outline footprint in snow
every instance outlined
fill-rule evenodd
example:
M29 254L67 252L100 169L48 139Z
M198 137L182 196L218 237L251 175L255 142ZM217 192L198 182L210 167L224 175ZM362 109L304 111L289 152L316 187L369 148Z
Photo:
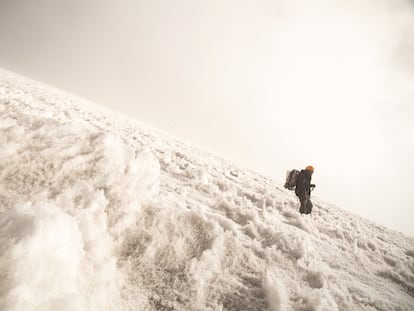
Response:
M308 271L308 272L305 276L304 274L303 280L307 282L311 288L318 289L322 288L324 286L325 282L325 278L322 272L316 271Z

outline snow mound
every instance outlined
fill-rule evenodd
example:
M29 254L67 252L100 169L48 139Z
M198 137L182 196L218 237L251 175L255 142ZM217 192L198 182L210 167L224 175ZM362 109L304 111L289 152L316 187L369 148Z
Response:
M110 251L108 238L101 232L103 236L98 239L86 241L85 233L81 229L77 220L53 205L43 204L34 205L27 203L7 211L0 216L1 234L0 268L2 296L0 306L1 310L68 310L107 309L118 297L116 262ZM91 242L95 242L94 249L88 248Z
M208 154L137 122L53 89L0 70L0 310L279 310L414 310L414 239L345 212L313 196L314 209L311 215L299 215L296 196L272 180Z
M3 97L1 105L0 134L1 145L0 154L1 183L0 210L0 310L115 310L120 303L120 287L123 279L118 270L116 254L122 245L124 232L134 221L141 206L158 191L159 177L159 164L151 152L145 149L134 151L117 135L86 127L75 121L61 122L46 114L34 113L39 106L28 97L23 99ZM32 106L26 105L29 100Z

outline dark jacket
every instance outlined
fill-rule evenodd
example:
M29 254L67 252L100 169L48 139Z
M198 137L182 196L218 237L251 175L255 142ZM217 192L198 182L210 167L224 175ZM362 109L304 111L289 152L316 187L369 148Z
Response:
M306 194L310 195L311 182L311 178L312 174L310 171L306 170L301 170L301 171L298 176L297 181L295 192L297 196L302 196Z

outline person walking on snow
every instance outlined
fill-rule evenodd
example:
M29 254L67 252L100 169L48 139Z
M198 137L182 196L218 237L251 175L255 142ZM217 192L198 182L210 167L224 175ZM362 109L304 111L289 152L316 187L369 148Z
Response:
M311 191L315 186L314 184L311 184L311 178L314 171L313 166L308 165L305 170L301 170L297 178L297 182L295 190L295 193L298 197L300 201L300 207L299 212L302 214L310 214L312 210L313 205L310 199L310 195Z

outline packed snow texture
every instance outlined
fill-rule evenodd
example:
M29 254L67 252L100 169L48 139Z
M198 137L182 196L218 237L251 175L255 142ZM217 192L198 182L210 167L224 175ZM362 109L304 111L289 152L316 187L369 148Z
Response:
M272 310L414 310L414 239L343 211L315 197L313 215L299 215L296 196L272 180L192 147L147 126L64 93L5 71L0 71L0 310Z

